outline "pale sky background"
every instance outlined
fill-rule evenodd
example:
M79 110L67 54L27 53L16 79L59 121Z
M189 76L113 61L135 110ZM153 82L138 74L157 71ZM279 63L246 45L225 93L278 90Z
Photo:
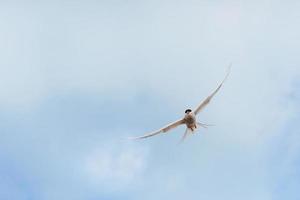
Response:
M0 200L150 200L159 199L220 200L300 200L300 113L300 2L291 0L217 1L171 1L166 0L138 1L131 0L123 1L114 0L108 1L28 1L0 1ZM183 116L185 108L193 108L215 89L223 78L229 62L233 63L231 75L212 102L197 118L202 122L216 124L208 129L203 129L180 145L176 145L184 131L183 126L168 134L141 141L129 141L122 139L128 136L140 135L156 129Z

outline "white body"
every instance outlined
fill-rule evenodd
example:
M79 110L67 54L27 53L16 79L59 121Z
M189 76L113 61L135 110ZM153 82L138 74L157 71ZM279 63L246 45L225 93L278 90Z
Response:
M191 112L187 113L184 117L184 122L186 125L188 129L189 127L192 131L197 128L196 116L195 115L193 112Z

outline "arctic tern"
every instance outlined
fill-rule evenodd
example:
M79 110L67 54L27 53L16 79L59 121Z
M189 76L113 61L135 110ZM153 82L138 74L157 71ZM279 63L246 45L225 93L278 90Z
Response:
M181 142L185 140L185 139L190 133L194 133L194 132L198 127L198 126L202 127L207 128L209 125L198 122L196 118L197 114L198 114L209 104L211 100L214 96L220 89L227 78L230 72L231 64L228 68L228 71L224 79L214 91L211 95L210 95L202 102L198 105L194 111L190 109L186 109L184 117L174 122L173 122L158 130L145 135L134 137L129 138L132 139L143 139L157 135L163 133L165 133L177 127L177 126L184 125L185 123L186 127L187 127L183 136L181 139Z

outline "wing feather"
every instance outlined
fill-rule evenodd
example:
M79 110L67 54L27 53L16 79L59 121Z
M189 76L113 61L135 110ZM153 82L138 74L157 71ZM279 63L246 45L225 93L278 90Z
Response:
M230 72L231 66L231 65L230 63L228 70L228 71L225 77L221 83L214 92L205 99L194 111L195 115L196 115L201 111L209 104L211 100L214 96L220 89L227 78Z
M172 123L171 123L164 127L158 130L148 134L141 136L129 138L132 139L142 139L154 136L159 134L164 133L172 129L177 127L178 126L182 124L184 124L184 119L181 119L176 121Z

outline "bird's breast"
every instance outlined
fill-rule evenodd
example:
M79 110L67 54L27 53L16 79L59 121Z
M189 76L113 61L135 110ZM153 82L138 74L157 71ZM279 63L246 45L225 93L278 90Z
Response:
M195 123L195 116L191 115L186 115L184 119L185 122L188 127L194 125Z

